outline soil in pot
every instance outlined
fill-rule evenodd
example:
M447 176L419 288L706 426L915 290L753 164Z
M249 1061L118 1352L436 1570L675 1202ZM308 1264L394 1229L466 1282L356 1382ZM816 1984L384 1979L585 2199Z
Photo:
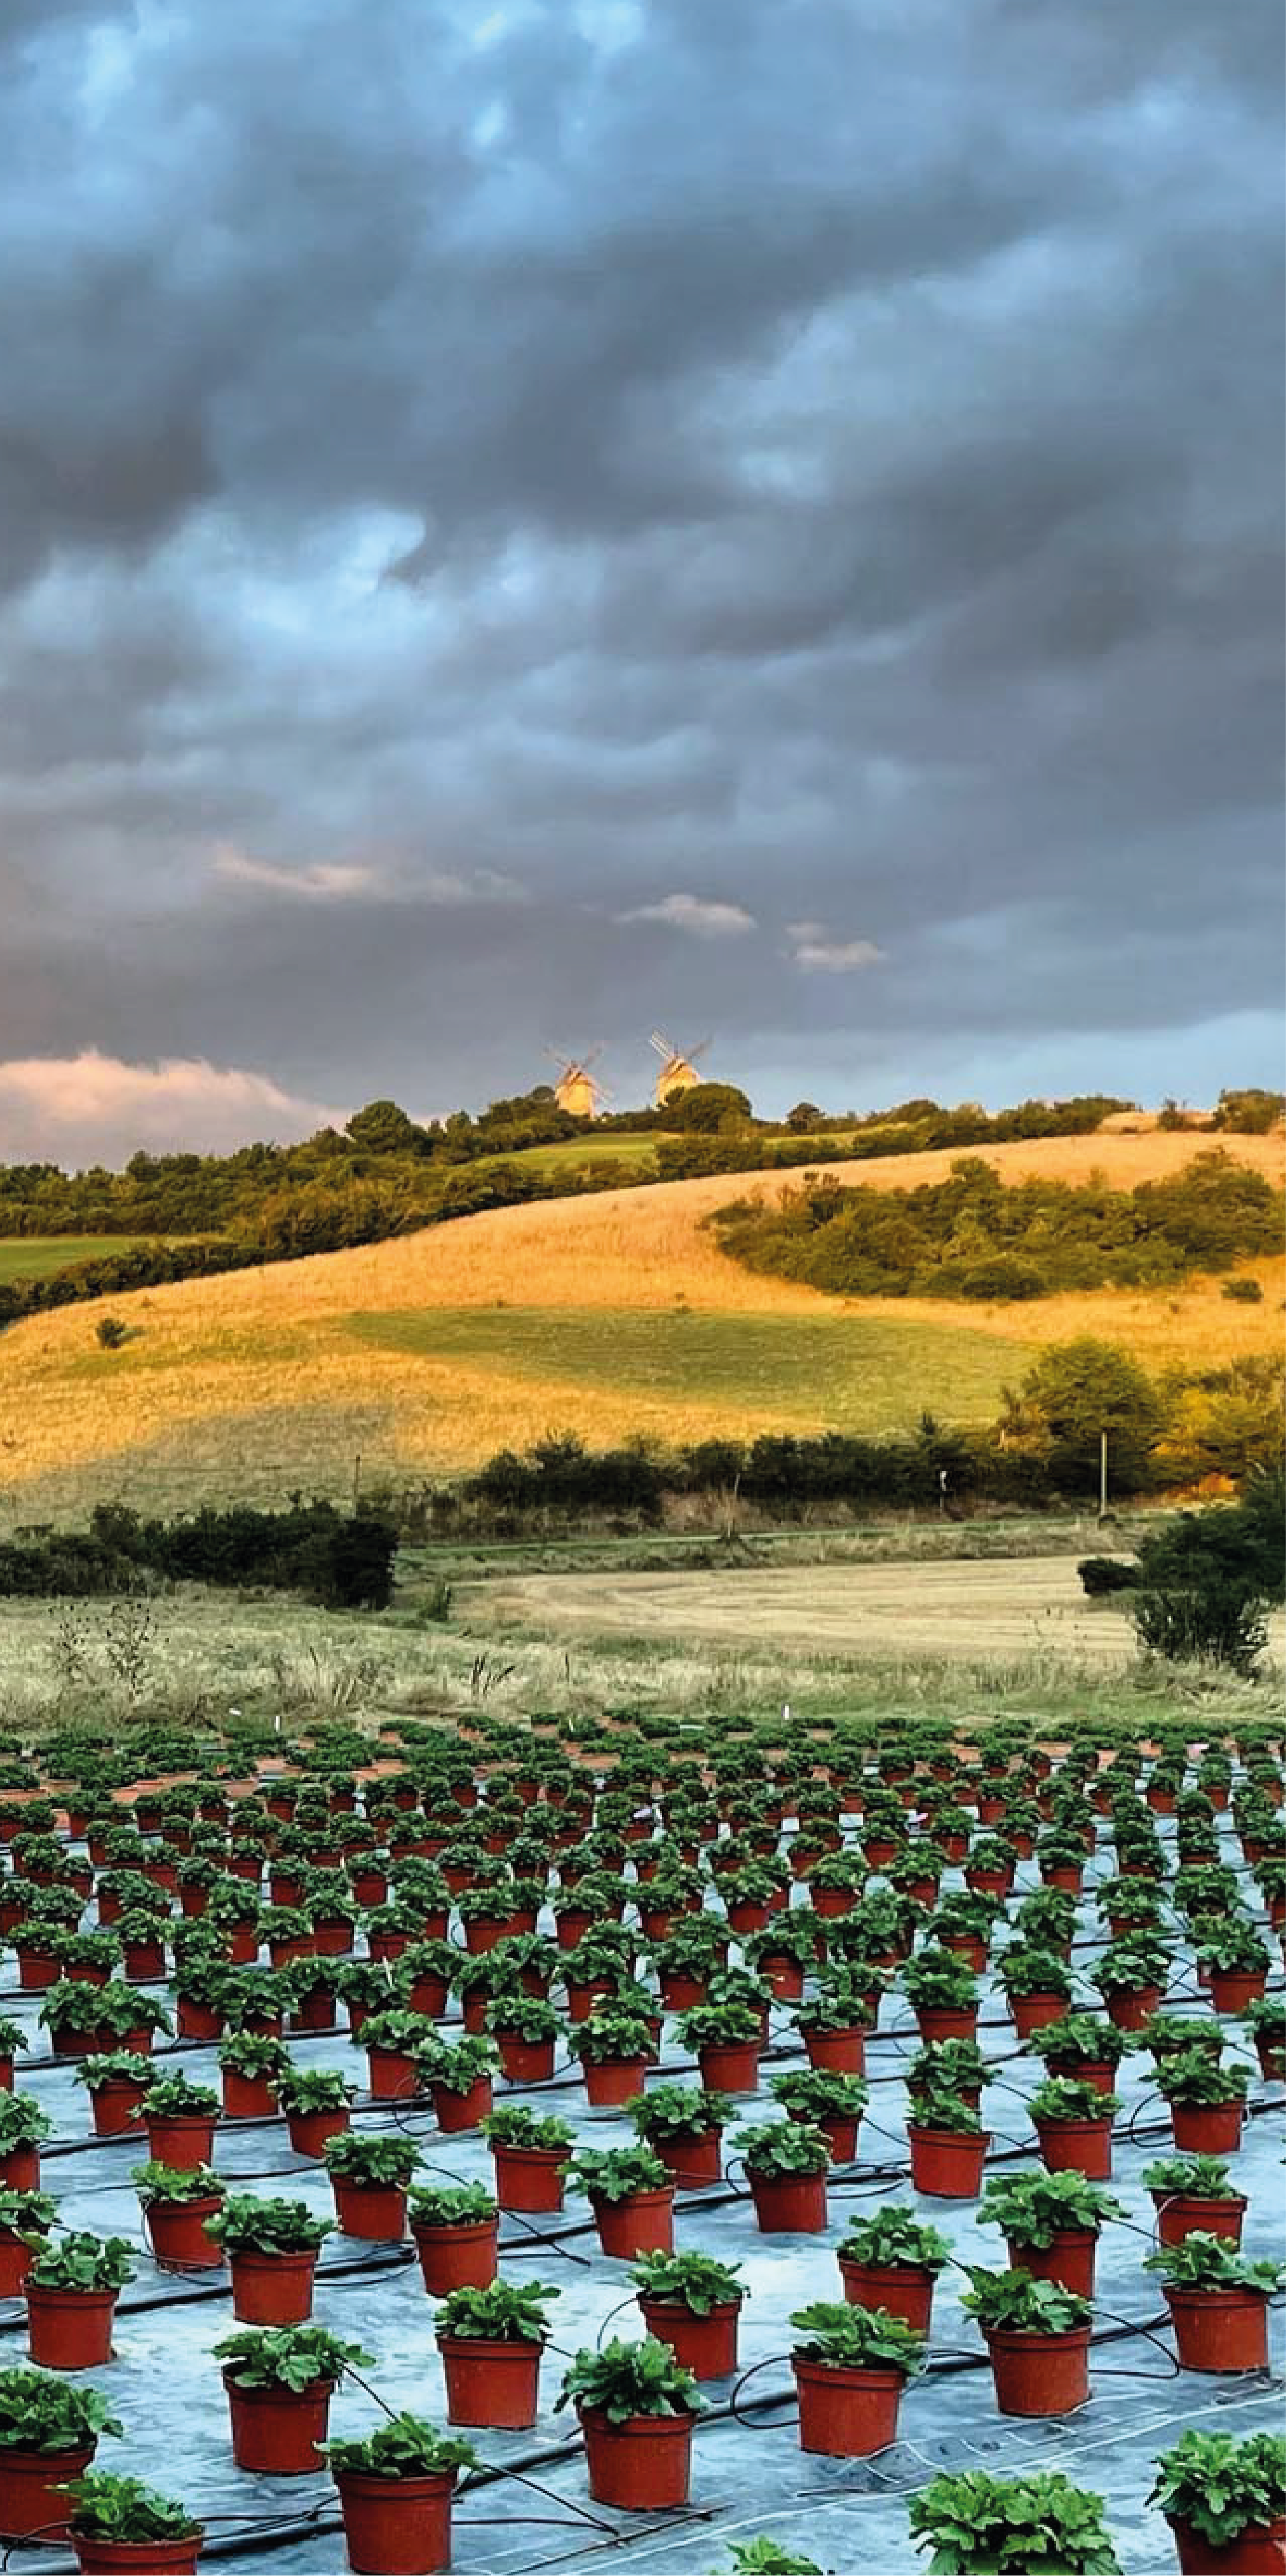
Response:
M234 2252L230 2258L234 2318L251 2325L276 2326L303 2323L311 2318L317 2252L302 2249L270 2253L248 2250Z
M647 2334L670 2346L680 2364L702 2381L731 2376L737 2369L738 2330L741 2302L737 2299L712 2306L706 2318L695 2315L683 2302L666 2302L640 2294L637 2301Z
M670 2186L636 2193L614 2203L591 2194L591 2206L604 2254L631 2260L639 2253L673 2251L673 2192Z
M301 2391L276 2388L241 2389L225 2371L224 2382L229 2401L234 2458L238 2467L261 2475L292 2476L315 2474L321 2465L316 2448L326 2439L333 2381L320 2379Z
M542 2344L530 2341L503 2342L490 2340L440 2337L437 2343L442 2360L447 2397L447 2415L450 2423L516 2430L530 2428L536 2419Z
M585 2443L588 2485L591 2500L630 2511L673 2509L686 2505L689 2496L693 2415L628 2417L623 2424L612 2423L594 2409L578 2409Z
M1025 2416L1062 2415L1073 2411L1089 2399L1089 2356L1091 2328L1086 2326L1058 2335L992 2332L986 2337L998 2408L1002 2414Z
M452 2226L430 2226L413 2218L412 2228L425 2287L430 2296L441 2297L460 2287L487 2288L497 2277L498 2221L494 2218Z
M456 2472L394 2479L338 2469L334 2473L343 2518L348 2561L356 2576L432 2576L451 2565L451 2511Z
M837 2254L847 2303L871 2310L883 2309L923 2334L929 2332L936 2275L915 2266L882 2267L863 2265L842 2253Z
M1181 2369L1214 2374L1266 2369L1268 2362L1267 2333L1268 2296L1252 2289L1204 2290L1186 2288L1164 2285L1176 2339Z
M28 2283L26 2290L28 2314L28 2345L32 2362L48 2369L76 2371L107 2363L111 2358L111 2338L117 2291L70 2291L39 2287Z
M886 2448L897 2439L899 2406L905 2382L903 2373L896 2370L861 2370L827 2365L793 2354L791 2364L797 2388L800 2445L803 2450L839 2457L867 2457Z

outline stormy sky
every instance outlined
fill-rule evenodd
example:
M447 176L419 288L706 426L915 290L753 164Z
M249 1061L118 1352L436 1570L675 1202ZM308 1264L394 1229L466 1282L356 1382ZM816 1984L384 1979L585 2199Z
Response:
M135 1146L293 1134L378 1094L425 1115L549 1077L544 1045L599 1042L619 1102L645 1096L656 1024L775 1111L804 1095L838 1106L1099 1087L1204 1100L1222 1082L1279 1079L1279 35L1274 0L410 0L0 0L0 1154L113 1159Z

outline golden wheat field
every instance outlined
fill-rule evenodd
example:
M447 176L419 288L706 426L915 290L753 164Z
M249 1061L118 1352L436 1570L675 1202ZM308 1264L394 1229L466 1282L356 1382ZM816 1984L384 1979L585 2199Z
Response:
M1170 1293L1099 1292L1016 1307L947 1307L942 1301L843 1300L743 1271L720 1252L701 1220L732 1198L782 1187L777 1176L715 1178L496 1211L383 1245L110 1299L29 1320L0 1338L0 1498L9 1525L78 1513L100 1498L123 1497L156 1510L221 1496L282 1499L293 1488L338 1494L382 1476L452 1471L559 1425L599 1442L641 1431L677 1441L773 1428L891 1428L915 1421L923 1405L962 1421L988 1419L1033 1347L1089 1330L1132 1347L1149 1363L1216 1361L1282 1344L1282 1264L1251 1264L1265 1289L1260 1306L1227 1302L1213 1279ZM1121 1188L1180 1168L1205 1144L1201 1136L1154 1133L1037 1141L986 1150L1005 1179L1040 1173L1075 1181L1099 1170ZM846 1185L891 1188L944 1178L955 1156L945 1152L868 1165ZM1232 1151L1271 1178L1282 1178L1283 1138L1232 1139ZM121 1350L99 1350L94 1323L109 1309L130 1327Z

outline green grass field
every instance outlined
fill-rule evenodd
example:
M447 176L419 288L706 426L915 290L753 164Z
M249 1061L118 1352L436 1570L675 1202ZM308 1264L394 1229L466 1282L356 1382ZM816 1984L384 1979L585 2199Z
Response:
M47 1275L82 1261L118 1253L153 1237L132 1235L69 1236L0 1238L0 1283L19 1284Z
M732 1315L690 1310L566 1309L506 1305L355 1314L347 1331L370 1346L439 1363L453 1360L515 1379L673 1402L745 1403L750 1414L774 1413L787 1428L827 1426L877 1431L914 1423L925 1408L962 1421L988 1421L999 1409L1003 1384L1022 1375L1029 1350L953 1327L842 1315Z

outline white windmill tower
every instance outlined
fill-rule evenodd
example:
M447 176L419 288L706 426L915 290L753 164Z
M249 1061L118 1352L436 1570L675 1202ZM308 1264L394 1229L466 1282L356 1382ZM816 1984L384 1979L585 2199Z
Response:
M592 1119L599 1114L600 1107L611 1100L612 1095L591 1070L603 1052L602 1046L595 1046L579 1058L566 1056L561 1050L549 1047L544 1050L561 1069L554 1085L555 1098L561 1109L574 1116Z
M694 1087L703 1079L695 1067L708 1050L712 1041L705 1039L686 1053L676 1047L660 1032L654 1030L649 1043L662 1062L655 1086L655 1105L661 1108L672 1093Z

